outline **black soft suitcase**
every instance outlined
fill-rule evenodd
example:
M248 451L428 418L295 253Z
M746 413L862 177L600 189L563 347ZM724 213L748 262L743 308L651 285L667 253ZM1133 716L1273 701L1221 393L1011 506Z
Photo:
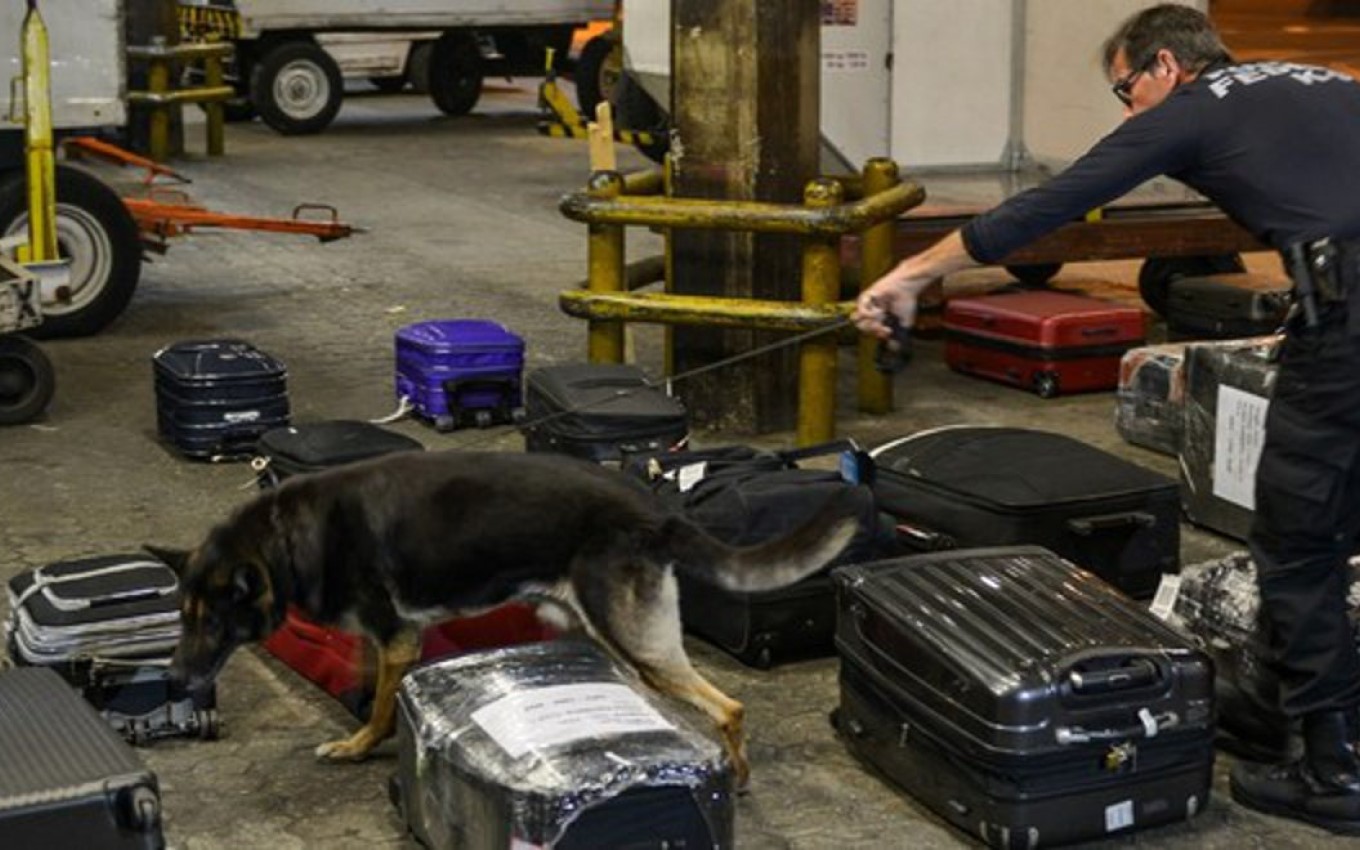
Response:
M1170 339L1229 339L1272 334L1280 329L1290 305L1290 284L1286 279L1269 288L1248 285L1248 275L1177 277L1169 285L1166 321Z
M18 668L0 671L0 844L7 848L42 848L48 850L150 850L163 847L159 790L155 775L140 763L136 755L56 673L42 668Z
M867 487L849 483L838 470L798 468L798 461L819 454L855 451L851 444L839 443L797 452L764 451L738 446L691 451L646 459L640 467L650 472L653 489L666 501L722 541L743 547L788 535L834 501L859 520L859 531L841 555L824 570L785 588L755 593L731 591L682 572L677 574L684 629L716 645L749 666L766 669L777 663L834 654L835 600L829 569L838 564L872 559L877 554L878 524L873 495Z
M130 742L139 743L170 736L212 739L219 733L214 688L191 693L169 677L169 661L180 637L178 580L168 566L145 554L124 554L60 561L15 575L7 584L10 614L6 626L9 655L19 664L51 668L75 688Z
M528 374L526 386L526 422L522 425L527 451L559 452L599 462L621 462L630 455L659 453L683 445L688 435L688 415L680 401L649 385L645 375L634 366L609 364L580 364L540 368Z
M902 552L1017 544L1041 545L1095 573L1133 598L1148 598L1154 593L1163 573L1176 572L1179 563L1180 517L1178 482L1064 435L1021 428L989 427L952 427L926 431L880 446L871 452L876 468L873 488L880 510L893 520Z
M837 569L840 616L836 644L842 659L836 726L849 749L953 825L997 848L1028 848L1088 840L1190 818L1207 806L1213 779L1214 690L1212 662L1183 637L1097 579L1040 547L1010 547L929 554Z
M187 457L202 459L244 459L250 456L257 438L267 430L288 425L290 413L284 364L242 340L220 339L178 342L156 352L153 358L159 435Z
M643 687L590 641L560 640L463 655L417 667L404 677L398 697L397 772L389 790L415 839L428 847L594 849L601 848L701 848L723 850L734 846L731 776L722 748L666 699Z
M256 445L253 464L261 490L276 486L287 478L403 451L421 451L424 447L419 441L367 422L347 420L331 420L294 425L269 431L261 436Z

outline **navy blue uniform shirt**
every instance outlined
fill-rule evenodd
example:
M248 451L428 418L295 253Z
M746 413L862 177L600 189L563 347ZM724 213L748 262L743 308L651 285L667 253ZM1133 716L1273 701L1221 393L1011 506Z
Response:
M1041 186L1021 193L965 224L962 235L968 254L980 263L992 263L1054 229L1120 197L1154 176L1168 175L1195 189L1262 241L1278 249L1302 239L1360 237L1360 84L1347 75L1324 68L1275 61L1214 67L1172 92L1161 104L1128 119L1063 172Z

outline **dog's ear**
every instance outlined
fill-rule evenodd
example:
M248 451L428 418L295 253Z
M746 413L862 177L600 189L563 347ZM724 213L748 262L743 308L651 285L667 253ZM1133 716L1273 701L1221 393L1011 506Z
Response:
M148 544L143 544L143 549L168 565L177 576L182 576L190 555L190 550L169 549Z

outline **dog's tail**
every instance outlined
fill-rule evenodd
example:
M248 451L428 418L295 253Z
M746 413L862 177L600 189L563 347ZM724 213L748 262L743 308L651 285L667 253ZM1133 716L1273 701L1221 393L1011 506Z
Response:
M784 587L818 571L842 552L856 534L860 522L848 510L844 501L833 500L801 527L778 539L748 547L734 547L717 540L685 518L675 517L668 520L663 532L667 538L665 550L676 557L678 569L732 591L757 592Z

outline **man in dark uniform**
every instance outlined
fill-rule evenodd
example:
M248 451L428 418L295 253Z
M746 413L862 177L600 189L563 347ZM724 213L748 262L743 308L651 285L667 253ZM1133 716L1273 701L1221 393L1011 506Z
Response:
M887 312L910 328L919 294L933 279L970 266L989 263L1159 175L1170 175L1202 193L1257 237L1281 251L1295 284L1295 307L1284 344L1256 480L1256 516L1250 538L1286 714L1301 721L1305 750L1301 760L1274 768L1239 763L1232 772L1231 793L1243 805L1349 833L1360 833L1360 765L1357 761L1357 709L1360 705L1360 659L1346 612L1346 562L1360 536L1360 83L1326 68L1271 62L1235 64L1206 16L1186 7L1168 4L1147 9L1127 20L1105 45L1104 67L1126 109L1126 120L1059 176L990 210L918 255L907 258L865 290L854 317L860 330L888 339Z

